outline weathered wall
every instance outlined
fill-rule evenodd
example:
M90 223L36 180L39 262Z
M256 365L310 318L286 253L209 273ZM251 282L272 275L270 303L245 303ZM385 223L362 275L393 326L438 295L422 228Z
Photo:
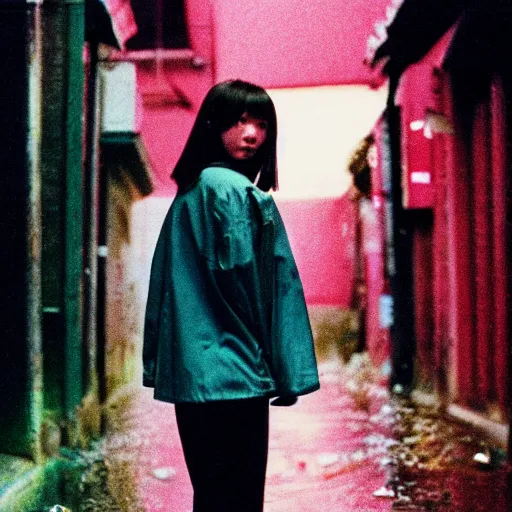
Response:
M435 390L446 403L454 403L479 412L498 422L505 422L508 414L506 396L507 355L506 324L507 297L506 282L506 165L504 103L503 92L495 82L491 89L490 99L478 105L468 126L463 126L453 108L453 99L448 76L438 73L440 83L430 91L433 98L436 90L442 94L439 100L440 111L447 116L444 123L433 124L433 133L429 147L431 154L430 168L435 185L435 199L431 213L414 213L414 260L415 314L417 354L416 363L417 384L428 391ZM418 110L426 105L423 98L415 96L418 87L412 85L404 91L412 102L416 99ZM415 79L427 83L433 70L425 68L425 75Z
M377 20L384 18L388 0L378 0L371 2L364 0L323 0L313 2L309 0L261 0L257 2L241 2L237 0L219 0L214 3L216 66L216 78L220 80L237 76L270 88L297 87L332 84L361 84L370 82L370 71L363 63L367 40Z

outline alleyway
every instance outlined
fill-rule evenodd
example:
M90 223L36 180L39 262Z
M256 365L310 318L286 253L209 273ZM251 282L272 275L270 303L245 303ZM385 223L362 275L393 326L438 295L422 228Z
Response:
M383 379L360 358L346 368L330 362L320 366L322 387L320 391L302 398L296 406L289 408L271 408L270 445L265 512L311 512L315 511L376 512L391 510L411 510L467 512L475 511L500 512L508 510L506 473L499 460L503 453L493 450L493 465L478 468L472 460L474 453L492 448L459 427L447 424L441 418L423 411L419 417L408 404L390 400ZM172 406L153 400L151 390L132 390L118 396L109 409L110 430L102 449L107 469L110 498L116 505L100 506L93 497L84 502L83 511L190 512L192 492L181 450Z

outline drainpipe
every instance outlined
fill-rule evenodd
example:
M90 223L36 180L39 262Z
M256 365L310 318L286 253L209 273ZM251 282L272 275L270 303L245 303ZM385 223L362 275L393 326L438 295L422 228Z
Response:
M83 370L84 387L94 395L98 395L98 387L101 387L101 377L97 373L97 309L96 305L98 289L98 274L97 255L98 233L99 197L98 185L99 181L99 112L98 89L98 40L89 40L88 49L89 60L86 87L86 122L84 167L85 171L84 196L84 263L83 332L85 343L85 358Z
M107 230L108 196L108 183L107 168L100 166L99 181L98 213L99 221L98 231L97 276L98 281L97 286L97 322L96 326L97 330L97 372L99 385L98 390L100 403L103 404L107 397L106 352L106 310L108 241ZM102 414L100 427L102 435L106 433L106 419L105 414Z
M39 2L4 0L0 6L0 75L5 77L0 88L0 101L1 117L4 129L0 131L0 167L2 171L0 178L0 235L2 242L0 249L0 263L2 270L0 277L0 338L2 342L2 356L0 360L0 394L8 400L2 405L0 435L0 451L27 457L39 462L41 453L40 445L42 377L41 331L40 236L40 176L39 172L40 150L40 93L41 89L40 10Z
M403 207L402 198L401 139L400 109L394 103L395 94L397 89L399 76L390 76L390 88L387 107L389 134L389 143L391 166L390 195L391 211L387 220L391 244L387 247L386 256L387 277L389 281L393 303L393 318L390 330L392 371L390 382L392 389L398 393L408 394L412 391L414 367L415 344L414 321L412 251L412 225Z

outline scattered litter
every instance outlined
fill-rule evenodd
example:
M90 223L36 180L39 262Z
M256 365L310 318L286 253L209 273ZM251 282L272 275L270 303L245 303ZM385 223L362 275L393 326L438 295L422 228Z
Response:
M371 424L385 426L390 426L396 423L396 420L399 419L399 418L392 414L387 414L377 413L379 414L374 414L370 416L369 420Z
M381 445L376 445L378 446L372 446L368 448L367 453L368 457L373 457L377 455L381 455L386 453L389 451L388 450L385 446Z
M325 454L320 454L316 456L316 461L320 466L325 467L332 465L339 461L339 455L334 453L323 453Z
M388 457L382 457L379 461L380 466L382 467L395 464L395 462L392 458Z
M383 415L388 415L393 413L393 408L388 404L383 404L380 410L380 414Z
M404 465L408 467L412 467L418 464L419 460L417 456L415 455L410 455L408 459L404 460Z
M410 445L418 443L421 439L421 436L417 435L419 436L408 436L403 438L403 442L407 445Z
M303 471L306 469L307 465L306 461L302 460L300 460L296 462L296 466L299 471Z
M373 496L378 497L389 498L393 498L395 497L395 493L392 489L388 489L385 487L381 487L381 488L373 492Z
M176 470L172 467L160 467L162 468L157 468L152 471L153 476L160 480L166 480L171 478L175 476L176 474Z
M392 369L391 364L389 360L387 360L381 365L380 370L380 374L385 377L389 377L391 375Z
M331 466L326 470L322 473L322 477L325 481L336 477L340 475L345 474L356 469L361 466L361 461L356 461L352 460L342 464L338 464Z
M370 434L363 440L365 444L370 445L368 446L383 444L386 438L383 435L379 434Z
M389 398L389 393L387 389L381 386L373 386L369 391L369 395L372 397L381 399L385 399Z
M366 455L364 451L363 450L359 450L351 454L350 459L356 462L360 462L364 460L366 457Z
M350 422L346 424L345 428L355 433L361 431L362 428L360 424L355 422Z
M352 379L346 382L346 387L348 391L354 393L359 391L359 385Z
M400 384L395 384L392 389L392 392L395 394L399 394L399 395L403 393L404 391L404 387Z
M475 454L473 458L474 461L480 464L485 465L489 465L491 462L491 458L490 453L486 453L480 452L476 454Z

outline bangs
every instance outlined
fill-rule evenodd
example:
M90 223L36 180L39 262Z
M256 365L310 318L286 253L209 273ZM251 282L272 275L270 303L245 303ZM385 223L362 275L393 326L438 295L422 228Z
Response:
M274 107L272 102L267 93L263 91L262 93L249 93L246 99L244 111L245 111L252 117L264 120L271 123L275 117ZM243 114L243 111L239 114Z
M273 127L276 123L276 116L274 106L271 99L264 89L254 85L238 81L221 83L217 90L219 96L210 116L212 120L221 132L236 124L244 112L247 112L250 116L267 121Z

